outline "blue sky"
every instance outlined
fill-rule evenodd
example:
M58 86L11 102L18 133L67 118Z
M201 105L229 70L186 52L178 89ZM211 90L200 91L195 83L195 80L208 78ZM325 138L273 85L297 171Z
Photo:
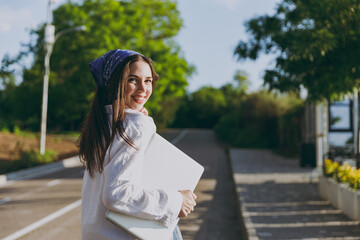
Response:
M246 71L251 82L250 91L256 91L261 87L264 70L274 65L273 57L269 56L262 56L256 62L250 61L238 62L232 54L239 40L246 40L248 36L245 31L244 22L256 16L267 14L273 14L276 4L281 0L178 0L178 6L184 25L176 39L180 45L186 60L197 68L196 72L189 80L188 90L191 92L208 85L219 87L232 81L234 73L238 69ZM16 55L19 51L21 44L29 41L29 30L46 21L47 15L47 6L48 0L12 0L10 1L0 0L0 56L1 60L6 53L12 56ZM66 1L58 0L57 5Z

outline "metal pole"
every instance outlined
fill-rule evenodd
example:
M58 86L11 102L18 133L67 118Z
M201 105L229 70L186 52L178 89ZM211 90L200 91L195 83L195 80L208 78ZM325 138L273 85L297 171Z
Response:
M323 164L324 147L323 142L324 133L323 124L323 108L321 104L316 104L315 113L316 134L316 162L317 168L321 168Z
M356 156L358 152L358 95L357 90L354 90L353 97L353 110L352 108L353 114L353 147L354 149L353 152L356 160Z
M360 131L360 127L359 108L359 91L356 89L354 92L354 124L356 124L354 127L354 135L356 136L355 143L355 159L356 167L359 168L360 168L360 144L360 135L359 137Z
M47 113L48 99L48 85L50 70L50 58L54 42L54 36L55 28L51 24L52 12L51 8L52 0L49 0L48 5L48 9L47 24L45 28L45 36L44 38L46 46L46 53L44 63L45 70L43 87L42 110L41 128L40 147L40 154L45 154L46 132Z
M48 100L48 86L50 70L50 58L52 50L52 46L48 45L50 46L47 46L47 52L45 58L45 64L44 62L45 70L43 88L42 110L41 130L40 149L40 154L44 155L45 151L46 133L47 114Z
M58 38L67 33L75 31L86 31L86 26L80 26L60 31L59 33L55 35L55 26L51 25L52 15L51 5L54 0L49 0L48 7L48 13L47 24L45 28L45 33L44 40L46 48L46 53L44 63L45 70L44 77L43 89L42 110L41 126L40 149L40 154L45 154L46 132L47 117L48 99L48 87L50 71L50 59L54 44Z

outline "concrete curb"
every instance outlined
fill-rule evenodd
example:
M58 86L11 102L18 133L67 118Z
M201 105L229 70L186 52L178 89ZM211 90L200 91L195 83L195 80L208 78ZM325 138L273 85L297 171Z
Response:
M248 229L246 225L246 219L244 218L242 209L240 201L238 201L239 196L237 191L236 182L234 176L233 162L231 158L231 148L226 148L226 153L229 166L231 173L231 177L234 190L236 194L237 201L236 206L239 218L239 225L241 229L242 237L243 240L248 240L249 238L248 234Z
M66 168L71 168L75 167L82 166L82 163L80 161L79 156L74 156L57 162L39 166L27 169L17 171L6 174L0 175L0 186L7 184L10 182L21 180L29 179L48 174L62 170Z
M245 240L259 240L258 236L257 235L256 230L250 217L250 213L246 210L246 208L242 206L242 200L238 201L238 211L240 215L241 218L242 216L241 227L243 231L243 236ZM232 176L234 183L235 190L237 194L237 198L239 199L240 197L240 193L238 192L236 179L235 177L235 173L234 169L235 169L232 155L231 153L233 149L231 147L229 150L230 167L232 172Z

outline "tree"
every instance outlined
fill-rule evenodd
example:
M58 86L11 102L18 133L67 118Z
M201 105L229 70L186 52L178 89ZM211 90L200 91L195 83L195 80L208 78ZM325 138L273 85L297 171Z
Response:
M182 57L180 48L174 40L174 38L182 26L182 21L179 16L175 1L169 0L136 0L132 1L100 0L85 0L81 1L68 2L58 7L53 13L53 23L56 27L57 33L61 30L83 25L87 27L87 32L73 32L65 35L58 39L54 47L50 62L51 68L49 91L48 126L53 129L75 130L83 119L88 110L96 86L89 71L89 63L110 50L119 48L124 49L130 49L140 52L154 60L155 68L161 77L147 107L152 114L160 123L168 121L167 116L159 114L164 106L171 100L182 97L185 93L185 88L187 84L187 77L193 72L193 67L187 64L186 60ZM34 62L30 68L23 71L23 82L16 88L29 91L25 96L17 96L17 102L20 98L25 102L34 104L27 106L32 115L40 116L44 53L44 25L31 33L37 37L36 42L30 43L28 47L28 52L34 55ZM26 127L26 121L22 121ZM18 111L22 111L21 106Z
M303 107L302 100L293 94L288 94L278 95L265 90L243 96L242 99L235 104L231 104L231 111L227 111L219 120L214 129L219 139L234 147L251 148L270 148L280 150L284 153L286 149L291 151L293 155L297 151L300 135L300 126L301 114Z
M0 89L10 88L11 87L15 86L14 70L9 68L15 61L16 60L13 60L7 55L6 54L2 60L0 71L0 81L1 79L0 85Z
M240 59L256 59L261 52L267 54L271 53L277 55L275 69L267 70L264 77L264 84L275 90L299 92L302 85L308 90L309 100L330 99L335 96L343 95L352 92L354 88L359 88L360 84L360 32L360 2L356 0L324 0L320 1L310 0L284 0L277 6L276 13L272 16L266 15L251 19L246 24L247 30L250 34L250 39L246 41L240 41L235 50L235 54Z
M245 71L241 70L236 70L234 74L233 79L234 80L232 83L228 83L220 87L220 89L223 93L226 99L226 111L228 112L232 112L245 98L247 94L248 86L250 85L250 81L247 78L248 74Z
M227 105L226 98L222 90L221 90L208 86L202 88L191 94L183 98L183 99L176 113L174 122L172 127L181 128L213 128L220 118L225 112Z
M240 92L244 92L245 93L248 89L248 85L249 87L250 83L248 79L248 75L245 71L241 70L237 70L234 75L234 79L237 84L237 85L236 89Z

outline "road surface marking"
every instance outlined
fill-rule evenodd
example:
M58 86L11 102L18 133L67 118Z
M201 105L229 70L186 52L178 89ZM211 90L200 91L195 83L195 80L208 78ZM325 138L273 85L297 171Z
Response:
M81 199L77 201L53 213L29 225L10 235L2 239L3 240L14 240L19 238L33 231L38 228L59 217L72 210L81 205ZM175 145L176 144L183 138L184 138L188 131L189 130L183 130L174 140L170 142ZM47 183L46 185L50 187L58 184L62 181L58 179L57 179ZM0 204L7 202L8 202L7 199L4 199L0 200ZM26 195L28 194L23 194Z
M0 205L3 204L7 203L7 202L11 201L11 198L2 198L4 199L0 199Z
M48 187L54 186L62 182L61 180L57 179L46 183L46 188L43 184L43 186L36 187L35 189L29 189L29 191L24 193L20 195L15 197L14 199L19 200L19 199L23 199L30 196L42 191L47 190L47 186ZM1 205L1 201L0 199L0 203Z
M27 234L40 227L57 218L72 210L81 205L81 199L78 200L53 213L29 225L10 235L2 239L3 240L14 240L19 238Z
M10 180L5 183L3 184L0 184L0 188L2 188L13 184L16 182L14 180Z
M54 186L62 182L60 181L62 180L57 179L52 181L51 181L46 184L48 187Z
M175 139L170 142L174 145L176 145L184 136L185 138L185 136L188 132L188 130L185 130L181 132Z

